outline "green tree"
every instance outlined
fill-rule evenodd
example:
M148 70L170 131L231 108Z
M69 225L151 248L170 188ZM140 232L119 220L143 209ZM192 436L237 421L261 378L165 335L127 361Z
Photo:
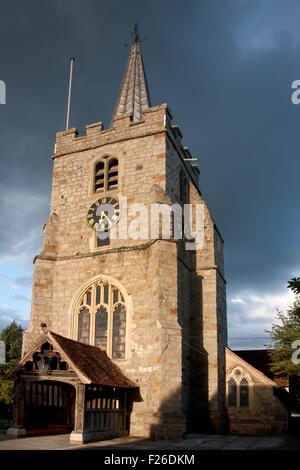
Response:
M277 311L277 319L279 322L273 324L270 332L271 342L269 345L269 356L271 360L271 371L276 375L285 374L289 376L290 382L290 405L295 411L299 411L300 407L300 278L292 278L287 287L293 291L296 295L295 303L285 312Z
M300 344L296 345L295 341L300 341L300 317L298 314L300 307L300 298L297 298L292 307L285 312L277 311L277 319L281 323L276 323L272 325L272 330L269 331L271 338L271 344L267 346L270 348L269 355L271 359L271 371L276 374L287 374L291 376L295 375L300 377L300 362L298 365L297 361L293 360L293 355Z
M6 349L6 358L7 362L4 364L0 364L0 416L7 417L11 416L11 410L14 398L13 387L13 382L5 380L5 376L16 366L21 357L23 327L17 325L14 320L9 326L1 331L0 338L5 343Z
M4 341L6 348L6 358L7 362L12 362L12 361L16 362L21 358L22 340L23 328L17 325L14 320L9 326L2 330L0 337L1 340Z
M300 277L296 278L292 278L289 282L288 280L288 288L289 288L296 294L300 294Z

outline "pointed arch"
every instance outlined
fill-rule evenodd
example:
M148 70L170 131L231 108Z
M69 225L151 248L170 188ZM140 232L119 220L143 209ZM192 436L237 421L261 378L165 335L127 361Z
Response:
M240 407L245 408L250 406L250 393L251 389L250 387L252 380L250 374L246 371L244 367L239 366L235 366L227 371L227 377L226 381L227 385L227 402L229 407Z
M104 193L107 191L111 191L118 188L119 180L119 163L118 158L113 156L105 155L100 159L99 159L94 163L93 180L93 193Z
M117 359L125 359L128 355L129 322L131 307L130 297L125 291L118 281L102 276L96 278L82 288L73 303L73 328L72 337L78 341L85 342L99 347L107 353L109 357Z
M228 406L231 406L236 407L237 405L237 384L234 378L232 377L231 377L228 382Z

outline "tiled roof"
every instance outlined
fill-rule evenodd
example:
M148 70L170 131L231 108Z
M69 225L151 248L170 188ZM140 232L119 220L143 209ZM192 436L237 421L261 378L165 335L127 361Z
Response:
M54 348L61 352L63 356L82 383L91 384L96 384L121 388L135 388L139 386L126 377L121 370L107 355L107 354L98 347L85 344L65 337L51 331L47 331L38 339L26 354L20 361L18 365L8 374L7 378L11 380L15 377L18 370L22 369L27 361L32 360L32 356L36 351L40 351L42 344L48 341Z
M142 114L143 110L151 106L147 82L140 47L140 40L137 31L136 34L136 38L132 45L126 67L117 101L112 118L112 122L118 117L123 115L130 114L134 122L142 119Z
M80 372L89 379L91 383L124 388L133 388L138 386L135 384L124 375L119 367L111 361L107 354L98 347L85 344L62 336L49 330L48 332L49 338L53 337L66 355Z
M234 350L233 352L254 367L271 379L281 387L289 387L289 380L288 375L284 374L276 375L270 371L271 361L267 349L260 349L258 350Z

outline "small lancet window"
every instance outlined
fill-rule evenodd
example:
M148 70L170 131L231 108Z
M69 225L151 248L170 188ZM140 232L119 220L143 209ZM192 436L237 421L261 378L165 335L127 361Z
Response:
M236 407L237 405L237 385L235 380L233 379L235 378L231 378L228 383L228 406L231 406Z
M100 346L102 350L106 351L107 349L107 340L108 318L108 313L106 308L102 306L96 311L95 326L95 344L96 346Z
M117 188L118 184L118 160L116 159L111 159L108 163L108 170L107 185L107 189L109 190Z
M78 317L78 341L89 344L90 334L90 310L84 307L80 310Z
M240 406L243 407L248 407L249 405L249 390L248 381L244 378L243 378L240 383Z
M113 316L113 333L112 356L114 358L121 358L125 357L125 338L126 316L126 310L123 305L119 305L114 309Z
M103 161L101 161L97 163L95 169L95 192L100 192L104 191L105 175L105 165Z

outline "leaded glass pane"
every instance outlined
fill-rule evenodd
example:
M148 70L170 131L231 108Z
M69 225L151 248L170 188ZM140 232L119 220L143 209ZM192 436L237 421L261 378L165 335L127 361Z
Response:
M228 406L232 406L236 407L237 405L237 386L236 381L232 378L231 378L228 383Z
M91 306L91 292L90 290L87 294L87 300L86 301L87 305Z
M114 358L125 358L126 316L126 307L119 302L124 302L124 298L119 289L115 286L101 281L86 289L79 301L77 340L86 343L90 344L90 333L92 329L94 337L91 340L91 344L98 346Z
M100 304L101 287L99 284L96 289L96 305Z
M109 302L109 286L107 283L104 287L104 303L108 304Z
M101 307L97 310L95 320L95 345L100 347L103 351L107 351L107 339L108 317L108 313L106 308L105 307Z
M240 406L243 407L248 407L249 405L249 388L248 381L244 378L243 378L240 383Z
M113 304L114 304L118 302L119 292L116 288L113 292Z
M78 341L85 343L89 343L90 329L90 313L88 309L84 307L80 310L80 312L78 316Z
M119 305L114 309L113 316L113 326L112 349L112 358L125 358L125 344L126 322L126 310L123 305Z

